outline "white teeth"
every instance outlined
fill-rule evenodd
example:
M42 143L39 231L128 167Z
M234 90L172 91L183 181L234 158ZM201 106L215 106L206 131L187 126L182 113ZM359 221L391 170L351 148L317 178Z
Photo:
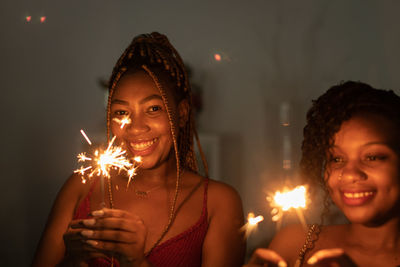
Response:
M355 193L344 193L344 196L347 198L360 198L368 196L373 195L373 192L359 192Z
M153 138L155 139L149 141L137 143L132 143L131 141L130 145L134 150L141 151L146 149L152 145L156 142L157 138Z

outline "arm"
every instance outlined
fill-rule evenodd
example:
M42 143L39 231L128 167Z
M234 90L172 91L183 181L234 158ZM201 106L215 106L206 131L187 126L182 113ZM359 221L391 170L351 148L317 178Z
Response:
M63 237L64 233L67 231L69 224L72 219L74 210L84 191L87 191L87 185L83 185L80 178L76 175L72 175L63 186L58 194L51 211L33 260L32 266L54 266L61 262L64 257L65 251L65 247Z
M243 266L246 267L257 267L270 266L269 264L280 267L285 267L288 265L287 264L281 256L274 251L269 249L259 248L254 251L247 265Z
M224 184L210 180L208 191L208 193L209 228L208 229L203 246L202 266L205 267L241 266L243 263L245 252L245 241L243 233L239 230L243 225L243 213L241 199L237 192L232 188Z
M286 227L276 234L270 244L269 249L263 248L259 248L255 250L250 259L246 267L277 266L280 267L293 266L296 261L299 254L301 248L304 243L306 234L301 225L292 225L287 227Z

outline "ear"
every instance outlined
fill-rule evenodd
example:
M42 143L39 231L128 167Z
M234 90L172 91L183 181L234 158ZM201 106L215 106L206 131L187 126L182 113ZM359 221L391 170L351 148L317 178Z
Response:
M178 123L180 128L184 127L187 122L189 118L189 104L187 100L188 99L182 99L178 105Z

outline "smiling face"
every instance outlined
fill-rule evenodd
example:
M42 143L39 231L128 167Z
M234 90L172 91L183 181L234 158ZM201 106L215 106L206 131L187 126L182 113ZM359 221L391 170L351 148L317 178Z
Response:
M173 143L168 116L162 97L155 83L149 75L142 70L133 74L127 74L121 79L116 88L111 101L111 129L119 142L124 144L130 156L142 156L142 164L141 168L146 169L156 168L170 159L175 157L170 157L173 149ZM173 114L177 113L173 110L176 105L172 97L167 99L169 99ZM121 128L122 124L118 122L124 119L128 118L128 123Z
M379 224L394 216L398 216L399 205L400 191L400 181L399 156L394 149L397 145L396 130L393 124L387 119L378 115L364 114L354 116L349 120L344 122L334 137L334 145L331 151L331 155L328 159L326 175L328 188L332 199L352 223L360 223L368 225Z

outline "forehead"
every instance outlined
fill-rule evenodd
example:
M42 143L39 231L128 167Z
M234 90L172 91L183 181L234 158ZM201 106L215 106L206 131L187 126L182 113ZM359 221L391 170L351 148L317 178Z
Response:
M124 75L118 83L116 87L113 95L113 99L120 97L128 96L131 97L136 97L134 96L140 97L144 95L151 95L153 94L160 95L159 89L151 77L145 71L139 71L131 74Z
M353 144L372 142L381 142L385 143L392 144L396 141L397 129L392 121L385 117L380 115L372 114L363 114L361 115L356 115L352 117L348 120L342 123L340 130L336 133L334 137L334 141L335 145L343 144L344 143L348 144L350 142Z

